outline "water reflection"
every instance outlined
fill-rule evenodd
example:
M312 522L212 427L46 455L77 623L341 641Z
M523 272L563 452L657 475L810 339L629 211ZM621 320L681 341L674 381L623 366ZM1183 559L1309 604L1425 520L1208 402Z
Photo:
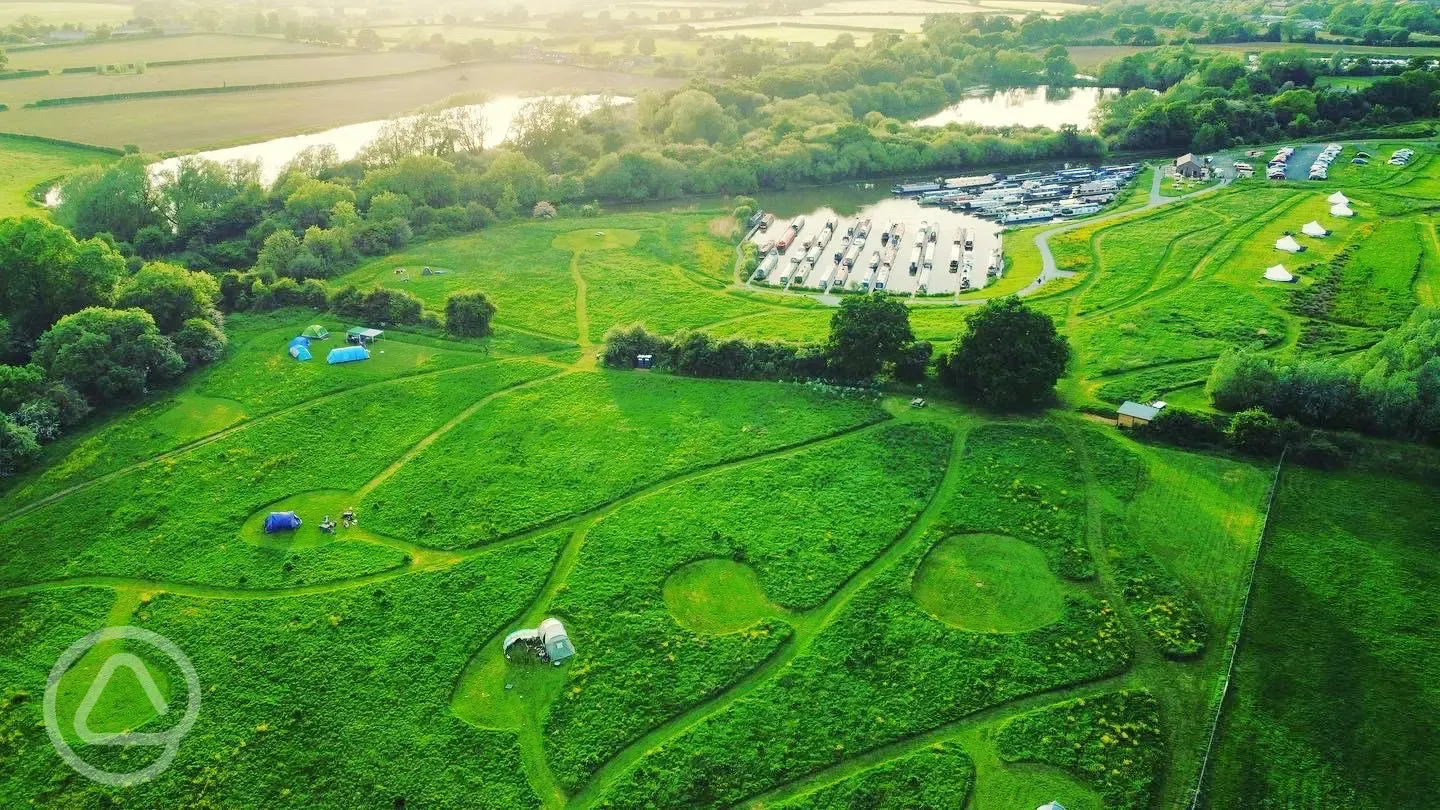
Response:
M1082 87L1078 88L1052 88L1041 86L1032 88L993 91L964 98L932 116L916 121L916 125L941 126L950 123L966 123L993 127L1010 126L1041 126L1056 128L1068 124L1084 129L1091 128L1091 118L1100 100L1119 93L1115 88Z

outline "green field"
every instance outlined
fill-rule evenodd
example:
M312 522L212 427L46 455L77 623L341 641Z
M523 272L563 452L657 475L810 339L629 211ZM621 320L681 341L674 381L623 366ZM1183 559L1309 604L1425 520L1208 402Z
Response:
M23 48L7 50L8 68L13 70L56 69L106 64L231 57L261 57L275 55L323 53L337 53L320 46L274 38L209 34L167 37L162 39L118 40L57 47ZM25 2L23 6L37 6L45 4ZM23 4L11 3L3 6L18 6Z
M1207 806L1315 806L1337 802L1363 808L1404 806L1435 791L1440 752L1426 722L1440 711L1440 691L1430 675L1437 661L1435 638L1438 571L1433 551L1435 531L1429 506L1437 495L1434 481L1375 468L1325 474L1298 468L1285 472L1273 514L1238 657L1235 683L1222 725L1223 737L1206 786ZM1414 767L1390 768L1399 757Z
M33 193L45 188L79 168L107 163L116 157L101 151L0 136L0 182L0 218L41 213L43 209L35 200Z
M1162 395L1193 404L1215 358L1235 345L1316 357L1365 346L1440 286L1433 221L1426 202L1440 186L1440 163L1429 148L1411 168L1338 166L1336 184L1244 184L1148 208L1148 186L1130 208L1057 234L1048 243L1069 278L1041 287L1029 300L1056 320L1075 350L1058 409L1003 417L933 398L929 408L908 407L914 390L696 378L599 368L599 346L612 326L798 341L823 341L834 309L806 297L756 293L733 282L733 250L711 210L512 222L367 262L332 283L404 287L437 314L453 292L482 289L498 308L494 337L459 341L427 329L391 329L365 364L295 363L283 351L289 338L317 320L337 334L350 324L311 309L229 317L229 354L129 411L108 413L47 448L44 462L0 491L0 796L12 806L824 807L1113 808L1183 808L1197 783L1277 468L1270 462L1140 443L1072 409ZM1365 467L1329 473L1284 468L1207 787L1208 806L1399 806L1434 787L1434 747L1423 724L1437 698L1425 677L1435 652L1429 484ZM95 629L129 624L163 634L191 656L204 689L203 708L168 772L122 791L75 778L56 760L41 719L46 675L64 647ZM135 642L106 642L60 683L58 706L72 712L109 652L140 655L172 705L186 700L183 675ZM90 711L95 729L161 731L175 723L124 680ZM508 632L561 618L578 653L559 667L501 647ZM1316 218L1333 231L1287 261L1303 278L1294 288L1262 283L1277 238ZM912 306L917 336L950 345L975 307ZM1009 279L1034 279L1041 253L1032 228L1011 233ZM146 758L61 731L86 758L120 770ZM1324 198L1342 181L1358 216L1332 222ZM306 520L297 531L266 534L266 515L292 509ZM327 534L317 524L350 508L360 521ZM1398 778L1385 763L1417 763Z
M104 24L114 26L123 24L134 16L133 6L107 3L67 2L48 2L0 2L0 25L11 25L24 15L38 17L43 23L57 25L81 23L88 27Z

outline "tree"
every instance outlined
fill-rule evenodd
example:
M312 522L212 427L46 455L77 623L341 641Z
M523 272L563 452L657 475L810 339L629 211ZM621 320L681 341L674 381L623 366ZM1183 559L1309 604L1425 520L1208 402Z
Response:
M993 408L1009 408L1033 406L1047 399L1066 366L1070 355L1069 345L1059 333L1050 317L1030 309L1016 295L988 301L969 319L953 353L940 367L940 378L965 398Z
M149 225L159 225L162 219L156 209L148 165L143 156L133 155L121 159L107 168L90 167L71 174L61 186L60 203L54 210L54 218L83 238L100 233L108 233L122 241L131 241L139 230Z
M643 34L638 38L637 49L640 54L647 56L653 56L656 51L656 44L654 36L650 34Z
M1231 351L1222 355L1216 363L1206 384L1206 393L1217 408L1228 411L1238 411L1257 406L1270 402L1276 388L1278 376L1273 364L1268 358L1249 351Z
M378 194L371 198L367 214L367 219L378 222L382 222L398 219L402 219L408 222L413 210L414 205L408 197L402 194L386 191Z
M357 48L367 51L379 51L382 46L382 41L376 32L373 29L367 28L357 32L355 39Z
M193 368L216 361L222 356L228 343L225 333L210 320L199 318L186 320L180 330L171 338L176 350L188 368Z
M538 219L553 219L557 214L555 206L551 203L547 201L542 201L536 203L532 211L532 217Z
M933 345L927 341L918 341L908 345L903 351L895 366L895 378L903 382L920 383L925 381L933 353Z
M869 380L887 364L899 360L904 347L913 340L908 310L901 301L882 292L862 296L846 297L832 317L825 353L832 369L844 380Z
M9 354L22 354L32 341L64 315L91 306L107 306L113 302L116 282L125 272L125 260L109 243L96 239L78 241L63 227L36 217L0 220L0 318L9 322Z
M350 189L336 183L310 179L302 182L285 200L285 209L302 227L317 226L325 227L329 222L330 214L338 202L347 201L353 204L355 200L355 194Z
M30 465L39 456L40 448L33 431L29 428L15 424L9 417L0 413L0 478L12 476Z
M161 335L152 317L142 309L135 308L124 310L92 307L64 317L39 338L34 359L51 377L68 383L98 404L135 400L144 395L150 384L175 377L184 370L184 362L169 339Z
M454 335L468 337L484 337L491 334L491 321L496 311L495 305L488 301L485 295L479 292L462 292L450 296L447 301L445 322L446 330Z
M300 238L288 229L282 229L270 234L265 240L257 258L257 268L278 275L285 275L289 273L290 266L301 253L303 248Z
M168 334L178 331L186 321L193 319L212 318L216 315L215 305L220 296L219 283L209 274L189 271L182 267L163 263L150 263L121 284L116 307L125 308L138 307L150 313L161 333Z
M1245 410L1235 415L1230 425L1230 436L1232 444L1243 452L1264 456L1277 455L1283 448L1286 441L1285 433L1281 422L1259 407Z

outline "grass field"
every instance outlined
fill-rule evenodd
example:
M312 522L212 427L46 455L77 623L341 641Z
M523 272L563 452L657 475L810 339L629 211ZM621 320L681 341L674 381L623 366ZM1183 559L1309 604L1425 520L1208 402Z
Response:
M282 351L289 337L318 319L336 333L347 325L308 310L231 318L228 356L132 411L108 415L48 449L44 464L0 493L0 802L17 806L178 806L201 794L213 806L387 806L616 807L1035 807L1052 800L1087 810L1185 807L1210 739L1210 720L1275 472L1273 464L1142 444L1064 409L1004 418L943 401L911 409L907 393L601 370L595 360L606 329L639 321L658 331L822 341L834 310L810 299L754 294L731 283L732 245L710 234L713 211L515 223L411 248L357 268L337 283L402 285L436 312L455 290L483 289L499 306L494 338L460 341L422 330L390 332L366 364L293 363ZM1434 715L1429 485L1359 468L1336 474L1285 469L1209 786L1210 807L1250 807L1337 797L1358 807L1399 806L1434 787L1434 747L1415 718ZM1216 356L1235 344L1320 353L1377 333L1436 277L1428 160L1405 172L1357 172L1345 181L1360 215L1312 243L1299 292L1259 283L1279 233L1326 214L1321 186L1251 184L1087 224L1051 240L1058 265L1075 273L1034 300L1062 326L1077 354L1061 390L1074 405L1179 391L1191 403ZM166 635L193 658L205 703L169 772L124 794L71 776L54 757L39 717L47 672L62 649L91 630L131 623ZM160 730L171 724L131 682L95 704L96 728ZM554 667L501 640L552 616L564 622L578 654ZM974 307L914 306L913 331L944 346L956 338ZM59 706L71 711L110 652L140 647L117 641L88 655L61 684ZM77 751L119 769L145 757L72 738ZM147 657L171 703L184 699L181 673ZM291 533L265 534L266 515L293 509L306 523ZM1298 307L1300 291L1331 284L1330 310ZM360 523L325 534L316 525L350 506ZM402 282L392 269L417 264L447 271ZM1010 257L1039 264L1031 229ZM1401 759L1421 765L1402 777L1373 778ZM1301 344L1321 324L1326 342Z
M108 163L116 158L112 155L98 151L0 136L0 181L0 217L7 217L43 213L43 208L33 201L32 191L59 179L80 168Z
M200 96L140 99L50 108L13 108L4 114L7 131L117 147L133 142L148 151L178 151L251 143L273 137L386 118L467 93L509 94L580 93L610 90L623 95L645 88L674 85L673 80L547 64L502 63L456 67L411 75L382 77L328 86L261 90ZM290 71L290 80L305 70L304 61L279 60L273 64ZM194 115L197 99L203 99L205 116ZM242 76L242 66L219 66ZM48 82L52 79L39 78L15 83ZM268 63L247 61L244 66Z
M1440 751L1424 719L1440 713L1440 692L1429 674L1436 664L1436 582L1440 575L1433 553L1434 525L1428 506L1437 495L1434 483L1369 468L1329 474L1297 468L1285 472L1259 569L1218 749L1205 794L1208 807L1263 806L1283 802L1297 807L1339 802L1352 807L1404 806L1436 791ZM1414 767L1390 768L1399 756Z

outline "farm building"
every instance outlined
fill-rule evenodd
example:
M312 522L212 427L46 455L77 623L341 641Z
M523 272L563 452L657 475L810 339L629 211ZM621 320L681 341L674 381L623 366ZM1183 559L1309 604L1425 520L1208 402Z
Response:
M384 334L383 330L357 326L348 330L346 336L347 342L359 345L365 345L373 342L381 338Z
M557 665L575 655L575 650L562 623L556 618L547 618L536 628L528 628L517 630L507 635L503 643L503 649L507 658L511 657L512 648L516 645L522 645L542 660Z
M1188 153L1176 159L1174 165L1174 169L1177 176L1194 179L1203 177L1205 170L1202 161L1193 154Z
M1302 231L1305 235L1316 238L1326 237L1330 232L1316 221L1312 221L1302 226Z
M1118 408L1117 425L1122 428L1140 426L1150 423L1164 406L1162 405L1146 405L1127 400Z
M1280 282L1294 282L1298 279L1288 271L1282 264L1277 264L1265 270L1264 277L1266 280Z
M1275 248L1282 251L1290 253L1299 253L1305 249L1293 236L1288 234L1275 242Z

